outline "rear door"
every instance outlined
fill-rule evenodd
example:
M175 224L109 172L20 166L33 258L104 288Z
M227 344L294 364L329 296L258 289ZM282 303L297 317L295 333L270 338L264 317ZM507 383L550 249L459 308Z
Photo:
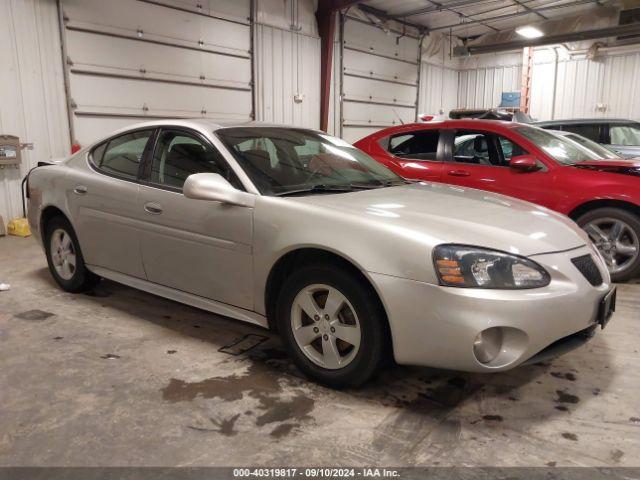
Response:
M437 129L402 132L391 136L384 141L384 148L389 152L392 162L398 167L393 169L404 178L432 181L440 181L442 176L444 151L444 144L441 140L441 132Z
M96 147L89 155L91 169L77 178L68 194L68 200L77 233L86 263L139 278L145 278L140 251L135 219L138 197L142 160L150 146L153 129L144 129L123 134L106 141Z
M540 162L540 170L533 172L523 172L513 169L508 165L512 157L533 153L527 151L514 140L493 132L470 130L452 131L447 135L451 153L445 164L443 182L458 185L480 189L511 196L549 207L555 203L554 181L544 164Z
M160 131L153 154L149 157L145 172L145 181L140 187L137 206L140 223L140 240L144 267L149 281L189 293L248 309L253 308L252 281L252 255L253 209L249 208L186 198L181 190L188 175L206 172L219 173L237 188L242 189L241 184L218 150L199 134L187 129L167 128Z

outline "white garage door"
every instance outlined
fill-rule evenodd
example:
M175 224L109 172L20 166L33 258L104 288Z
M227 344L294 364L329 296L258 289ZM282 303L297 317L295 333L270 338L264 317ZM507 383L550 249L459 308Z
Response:
M355 18L345 17L342 38L342 102L341 135L346 141L353 142L379 129L398 124L414 122L416 118L416 106L418 91L418 63L419 39L392 32L386 33L380 28L366 24Z
M81 145L85 145L117 128L147 119L204 117L219 120L247 121L253 116L250 8L249 0L62 0L70 104L74 137Z

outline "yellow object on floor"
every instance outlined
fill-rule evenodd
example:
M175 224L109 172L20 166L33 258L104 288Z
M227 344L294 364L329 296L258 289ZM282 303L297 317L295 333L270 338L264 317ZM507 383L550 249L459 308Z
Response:
M17 218L19 219L14 219L9 222L7 226L7 232L9 235L13 235L21 237L27 237L31 235L30 227L26 218Z

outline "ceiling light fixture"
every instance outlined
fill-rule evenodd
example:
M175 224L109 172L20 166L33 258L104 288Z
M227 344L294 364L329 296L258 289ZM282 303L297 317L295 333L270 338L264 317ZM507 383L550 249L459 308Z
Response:
M543 32L537 28L533 26L522 26L524 27L519 27L515 30L517 34L521 36L529 39L538 38L544 36Z

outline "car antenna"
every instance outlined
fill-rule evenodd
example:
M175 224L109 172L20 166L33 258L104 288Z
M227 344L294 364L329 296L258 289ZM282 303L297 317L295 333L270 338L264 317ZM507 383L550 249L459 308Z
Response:
M396 108L392 108L393 111L396 116L401 124L403 125L405 124L404 122L395 109Z

